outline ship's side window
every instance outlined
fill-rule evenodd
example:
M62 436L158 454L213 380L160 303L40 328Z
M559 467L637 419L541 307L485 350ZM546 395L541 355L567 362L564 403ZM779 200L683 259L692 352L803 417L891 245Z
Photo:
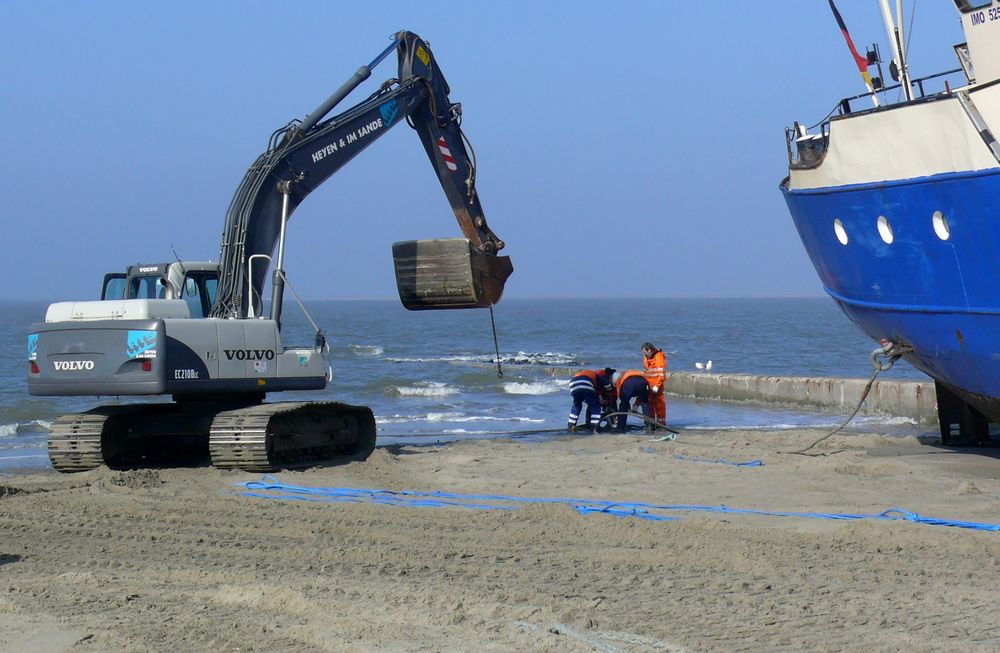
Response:
M877 228L880 236L886 244L891 244L894 240L894 234L891 225L885 216L879 216L877 223Z
M834 231L835 235L839 242L843 245L847 245L848 241L848 236L841 220L838 218L834 220Z
M943 241L949 240L950 234L950 226L946 216L940 211L935 211L932 216L932 222L933 228L937 236Z

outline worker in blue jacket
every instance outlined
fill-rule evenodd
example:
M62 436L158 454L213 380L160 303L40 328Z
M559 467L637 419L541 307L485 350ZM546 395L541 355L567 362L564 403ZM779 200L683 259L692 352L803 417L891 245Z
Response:
M650 390L649 383L643 372L636 370L629 370L622 372L614 372L613 381L619 401L617 412L627 413L632 411L632 401L634 400L637 408L641 410L642 414L647 418L651 417L650 398ZM627 432L627 415L619 415L616 419L616 427L619 432Z
M614 409L615 393L611 378L615 371L613 368L607 367L602 370L581 370L570 380L570 390L573 401L568 422L568 429L572 431L577 429L577 422L584 403L587 405L585 428L596 430L604 413Z

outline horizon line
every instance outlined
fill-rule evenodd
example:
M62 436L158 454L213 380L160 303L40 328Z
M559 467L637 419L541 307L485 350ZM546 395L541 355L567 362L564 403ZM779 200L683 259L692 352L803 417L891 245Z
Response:
M691 299L805 299L830 298L828 294L776 294L772 295L762 294L741 295L731 294L707 294L701 295L628 296L612 296L608 295L576 296L518 296L503 298L507 301L567 301L590 300L668 300ZM316 301L399 301L398 296L372 296L370 297L320 297L302 298L303 302ZM0 298L0 303L33 303L48 304L66 301L101 301L99 300L43 299L17 298ZM502 305L503 300L496 305Z

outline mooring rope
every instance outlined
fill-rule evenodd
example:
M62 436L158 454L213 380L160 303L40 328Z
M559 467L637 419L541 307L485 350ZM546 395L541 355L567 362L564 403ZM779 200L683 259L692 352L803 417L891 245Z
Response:
M913 351L912 347L882 339L880 347L872 351L870 358L874 369L871 377L866 385L854 410L838 427L803 449L786 453L810 456L818 456L829 455L826 453L806 453L812 448L840 431L857 415L864 403L878 375L882 372L891 369L896 361L906 353Z

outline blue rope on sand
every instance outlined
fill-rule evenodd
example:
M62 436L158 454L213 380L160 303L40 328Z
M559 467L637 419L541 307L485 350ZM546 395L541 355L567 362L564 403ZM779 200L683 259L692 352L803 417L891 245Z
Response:
M765 465L762 459L744 462L735 462L724 459L716 459L702 458L677 454L674 457L679 460L707 463L725 464L740 467L761 467Z
M438 491L428 492L410 490L396 491L366 488L307 487L284 484L272 476L265 476L260 480L235 484L246 489L241 495L254 498L319 502L373 503L401 507L454 507L481 510L519 510L519 504L567 504L582 515L597 513L625 518L629 517L652 521L673 521L681 517L657 514L661 512L705 512L762 516L844 520L908 521L921 524L962 528L994 532L1000 531L1000 524L983 523L926 517L897 507L875 514L826 513L740 509L725 506L675 505L661 505L638 502L628 503L572 498L538 498L483 494L461 494Z

